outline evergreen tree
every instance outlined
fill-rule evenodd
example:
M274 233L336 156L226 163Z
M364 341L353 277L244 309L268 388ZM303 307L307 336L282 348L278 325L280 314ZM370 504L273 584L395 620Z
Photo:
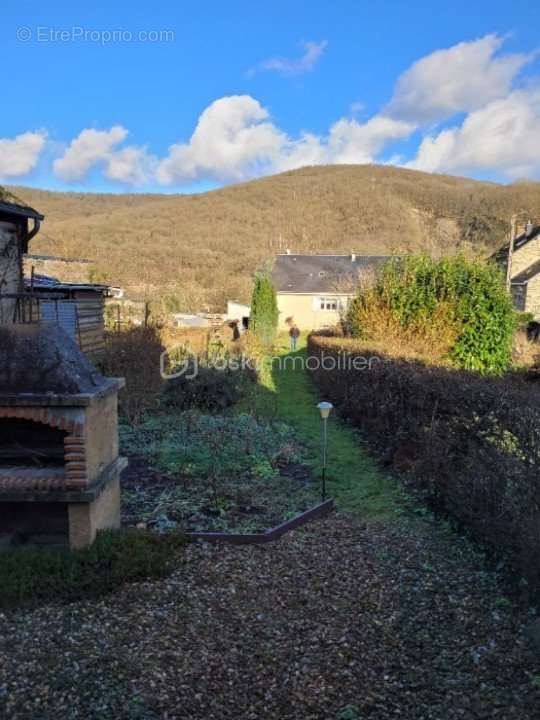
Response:
M267 273L256 274L251 303L250 329L264 344L271 344L276 337L278 321L278 313L276 291Z

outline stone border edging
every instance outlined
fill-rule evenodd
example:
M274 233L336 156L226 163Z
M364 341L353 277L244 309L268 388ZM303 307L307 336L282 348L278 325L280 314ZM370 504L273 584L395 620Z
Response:
M325 517L334 510L334 503L333 499L328 499L291 519L286 521L263 533L253 533L249 534L218 532L186 532L187 538L194 540L203 540L209 542L223 542L235 544L263 544L276 540L286 533L294 529L303 525L316 518Z

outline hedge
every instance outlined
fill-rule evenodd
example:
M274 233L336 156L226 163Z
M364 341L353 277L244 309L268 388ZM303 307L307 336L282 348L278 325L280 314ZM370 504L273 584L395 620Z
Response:
M540 393L535 387L509 378L484 377L471 373L426 365L415 361L394 359L341 345L339 340L311 335L308 342L308 354L322 362L310 361L311 374L325 396L333 401L341 413L359 428L382 461L395 469L438 510L456 519L476 538L512 558L519 573L536 592L540 590ZM357 369L351 368L351 358L356 358Z
M348 331L352 336L365 339L380 339L392 334L414 346L421 337L429 349L429 355L434 348L441 364L489 375L502 375L510 366L512 338L515 316L512 300L506 289L501 269L494 264L457 256L434 259L426 255L414 255L403 258L395 258L384 264L373 287L361 287L349 307L346 322Z

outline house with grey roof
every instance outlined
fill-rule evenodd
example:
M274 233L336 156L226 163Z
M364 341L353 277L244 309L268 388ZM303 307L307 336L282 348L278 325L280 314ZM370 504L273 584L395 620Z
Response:
M293 321L302 329L307 330L321 329L335 325L346 311L351 298L357 293L359 285L372 283L377 271L391 256L333 255L299 255L288 252L276 256L272 272L272 280L276 289L279 314L279 328L284 329Z

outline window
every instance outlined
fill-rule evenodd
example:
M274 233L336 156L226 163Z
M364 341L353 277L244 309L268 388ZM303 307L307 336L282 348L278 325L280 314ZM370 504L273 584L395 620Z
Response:
M513 298L514 305L517 310L522 312L526 310L526 300L527 286L513 285L511 289L511 293Z
M338 298L333 297L320 297L318 303L318 308L322 311L337 311L339 306Z

